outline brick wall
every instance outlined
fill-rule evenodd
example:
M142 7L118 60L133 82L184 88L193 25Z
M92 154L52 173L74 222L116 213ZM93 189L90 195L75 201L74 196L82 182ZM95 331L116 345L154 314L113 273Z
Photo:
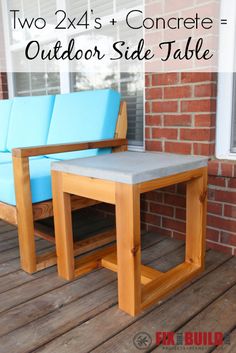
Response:
M173 73L169 74L155 74L146 76L146 149L160 151L202 155L213 155L215 147L215 127L216 105L216 75L209 73Z
M209 177L208 210L208 229L207 234L209 246L215 249L230 253L232 251L235 256L236 254L236 163L225 161L212 160L209 164Z
M0 73L0 99L4 99L8 98L8 90L7 81L7 77L6 73Z
M214 159L215 147L217 80L216 74L208 73L173 73L169 74L146 74L146 150L210 156L211 160L209 164L209 183L207 233L207 243L209 247L236 255L236 163L224 161L220 162ZM142 224L144 229L177 238L184 238L185 230L185 185L178 185L144 195L142 202Z
M5 52L4 33L3 29L2 12L2 8L0 5L0 69L1 67L0 73L0 99L3 99L8 98L7 76L6 73L2 72L1 71L7 71L3 69L5 66Z

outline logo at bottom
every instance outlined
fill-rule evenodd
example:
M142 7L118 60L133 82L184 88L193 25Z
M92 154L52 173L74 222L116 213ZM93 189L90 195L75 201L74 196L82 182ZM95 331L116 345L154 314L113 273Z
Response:
M134 344L137 349L142 350L150 348L152 343L152 339L150 335L148 333L144 332L139 332L134 336L133 341Z

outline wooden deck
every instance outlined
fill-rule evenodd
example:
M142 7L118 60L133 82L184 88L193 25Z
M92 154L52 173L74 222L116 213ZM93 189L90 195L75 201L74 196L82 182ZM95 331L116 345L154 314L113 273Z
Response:
M117 305L117 289L116 274L104 269L95 271L69 284L58 278L55 267L43 271L31 276L21 271L19 267L17 232L13 227L0 222L0 353L24 353L28 352L47 353L80 353L87 352L100 353L163 352L169 349L161 345L157 347L155 343L155 331L173 331L178 332L193 331L221 331L225 333L231 333L231 344L223 348L209 347L201 348L200 352L236 352L236 257L208 250L206 260L206 271L194 281L180 290L170 297L134 318L118 310ZM143 262L160 270L166 271L182 261L184 253L184 246L183 242L159 236L155 234L145 234L143 238ZM133 339L138 332L147 332L152 338L152 345L147 349L139 350L134 346ZM48 243L42 240L37 240L37 250L42 250L48 247ZM192 352L191 348L181 350L177 347L177 351Z

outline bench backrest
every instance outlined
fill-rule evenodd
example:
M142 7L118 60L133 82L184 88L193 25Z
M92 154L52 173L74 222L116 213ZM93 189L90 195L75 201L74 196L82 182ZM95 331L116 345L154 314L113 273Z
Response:
M48 134L54 103L55 96L36 96L34 97L18 97L14 98L11 113L8 133L7 142L7 148L10 152L14 147L27 147L34 146L45 145L47 141Z
M26 147L50 144L55 144L96 140L114 138L115 132L120 106L120 94L114 90L103 90L85 91L54 96L43 96L17 97L12 100L0 100L0 151L10 151L16 147ZM91 150L86 151L48 155L52 158L63 159L68 159L94 155L110 151L110 150Z
M111 90L96 90L92 91L85 91L61 95L56 96L48 137L47 144L52 144L89 141L114 138L115 132L120 106L120 95L118 92ZM88 151L65 153L50 155L51 158L64 159L78 158L82 157L93 156L99 153L110 152L110 150L90 150Z

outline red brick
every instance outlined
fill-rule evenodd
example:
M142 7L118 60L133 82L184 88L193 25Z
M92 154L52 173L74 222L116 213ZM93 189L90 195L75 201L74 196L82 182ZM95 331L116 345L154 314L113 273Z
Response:
M228 185L229 188L236 188L236 178L233 178L229 180Z
M234 232L236 228L236 220L233 220L225 219L221 217L216 216L208 215L208 220L207 224L211 227L213 228L226 230L230 232Z
M209 175L211 175L218 176L219 174L219 165L220 165L218 161L210 161L208 165L208 171Z
M212 139L213 131L210 129L198 129L194 128L196 129L181 129L180 132L180 138L181 140L196 141L209 141Z
M146 150L149 151L162 151L162 143L159 141L146 141L145 146L146 144Z
M216 118L215 114L203 114L199 115L195 115L195 126L198 127L215 127L216 125Z
M178 130L177 129L159 128L153 128L152 131L152 138L156 139L160 138L173 139L177 139Z
M161 124L161 115L146 115L146 125L151 126L160 126Z
M158 226L160 226L160 222L161 218L160 216L148 213L144 212L146 213L141 213L141 220L144 222Z
M153 191L143 194L144 199L150 201L158 202L162 202L163 198L163 193L158 191Z
M8 85L6 84L2 84L2 90L3 92L7 92L8 90Z
M176 86L174 87L168 87L164 88L164 98L167 99L183 98L187 98L191 97L192 93L192 89L191 86Z
M176 207L176 212L175 216L177 219L186 220L186 211L185 209L177 208Z
M181 82L184 83L190 83L205 82L215 80L215 78L213 74L209 72L210 73L204 72L194 72L190 73L186 72L181 74Z
M231 203L235 204L236 202L236 190L235 192L231 191L225 191L219 190L215 190L215 200L218 201L229 203Z
M232 254L233 248L228 246L224 246L223 244L216 243L210 242L212 241L207 241L207 248L208 248L221 252L229 254L233 255Z
M165 218L163 218L162 221L162 227L169 229L175 230L178 231L185 233L186 230L186 226L185 222L184 222L177 220Z
M151 103L146 101L145 104L145 111L146 113L150 113L151 111Z
M211 156L213 156L215 152L215 143L194 143L193 146L193 151L194 155Z
M151 137L151 129L148 127L146 127L145 130L145 137L146 139L150 139Z
M149 75L145 75L145 87L149 87L151 84L150 76Z
M178 102L176 101L157 101L152 103L152 112L155 113L175 112L177 112L178 108Z
M0 72L0 84L3 85L7 85L7 74L2 72L1 74Z
M7 81L7 77L6 73L2 73L4 72L0 73L0 99L7 99L8 97L8 90Z
M161 73L153 75L152 80L152 85L155 86L170 85L177 84L178 82L178 74L176 73Z
M164 205L162 204L150 203L150 212L153 213L157 213L159 215L163 215L171 217L173 217L174 213L174 208L170 206Z
M148 88L150 89L146 89L146 99L149 100L154 100L161 99L162 97L162 89L160 88Z
M175 153L184 154L191 154L191 146L193 146L189 143L177 142L165 142L165 152Z
M220 234L219 230L217 230L210 228L207 227L206 232L206 237L209 241L210 240L218 242L219 240Z
M179 195L173 194L165 194L164 197L164 203L174 206L185 207L186 205L186 201L185 197Z
M181 104L181 111L184 112L215 112L216 110L216 100L212 99L204 99L200 100L192 100L182 101Z
M181 184L177 184L177 192L182 195L185 195L186 193L186 183L179 183Z
M196 84L194 92L196 97L215 97L216 95L216 84L212 83L208 84L205 84L197 85Z
M235 234L224 232L222 232L221 235L221 243L222 243L232 246L236 246L236 232Z
M223 209L223 205L221 203L217 203L208 201L207 208L208 213L219 215L222 215Z
M191 119L192 121L191 115L186 115L183 114L179 115L164 115L164 126L191 126Z
M234 164L232 163L222 162L221 165L221 175L227 177L233 177L234 171Z
M141 200L141 211L143 212L147 212L149 209L149 202L145 201L146 200Z
M224 216L234 218L236 219L236 205L234 206L228 205L224 205ZM236 228L235 231L236 233Z

